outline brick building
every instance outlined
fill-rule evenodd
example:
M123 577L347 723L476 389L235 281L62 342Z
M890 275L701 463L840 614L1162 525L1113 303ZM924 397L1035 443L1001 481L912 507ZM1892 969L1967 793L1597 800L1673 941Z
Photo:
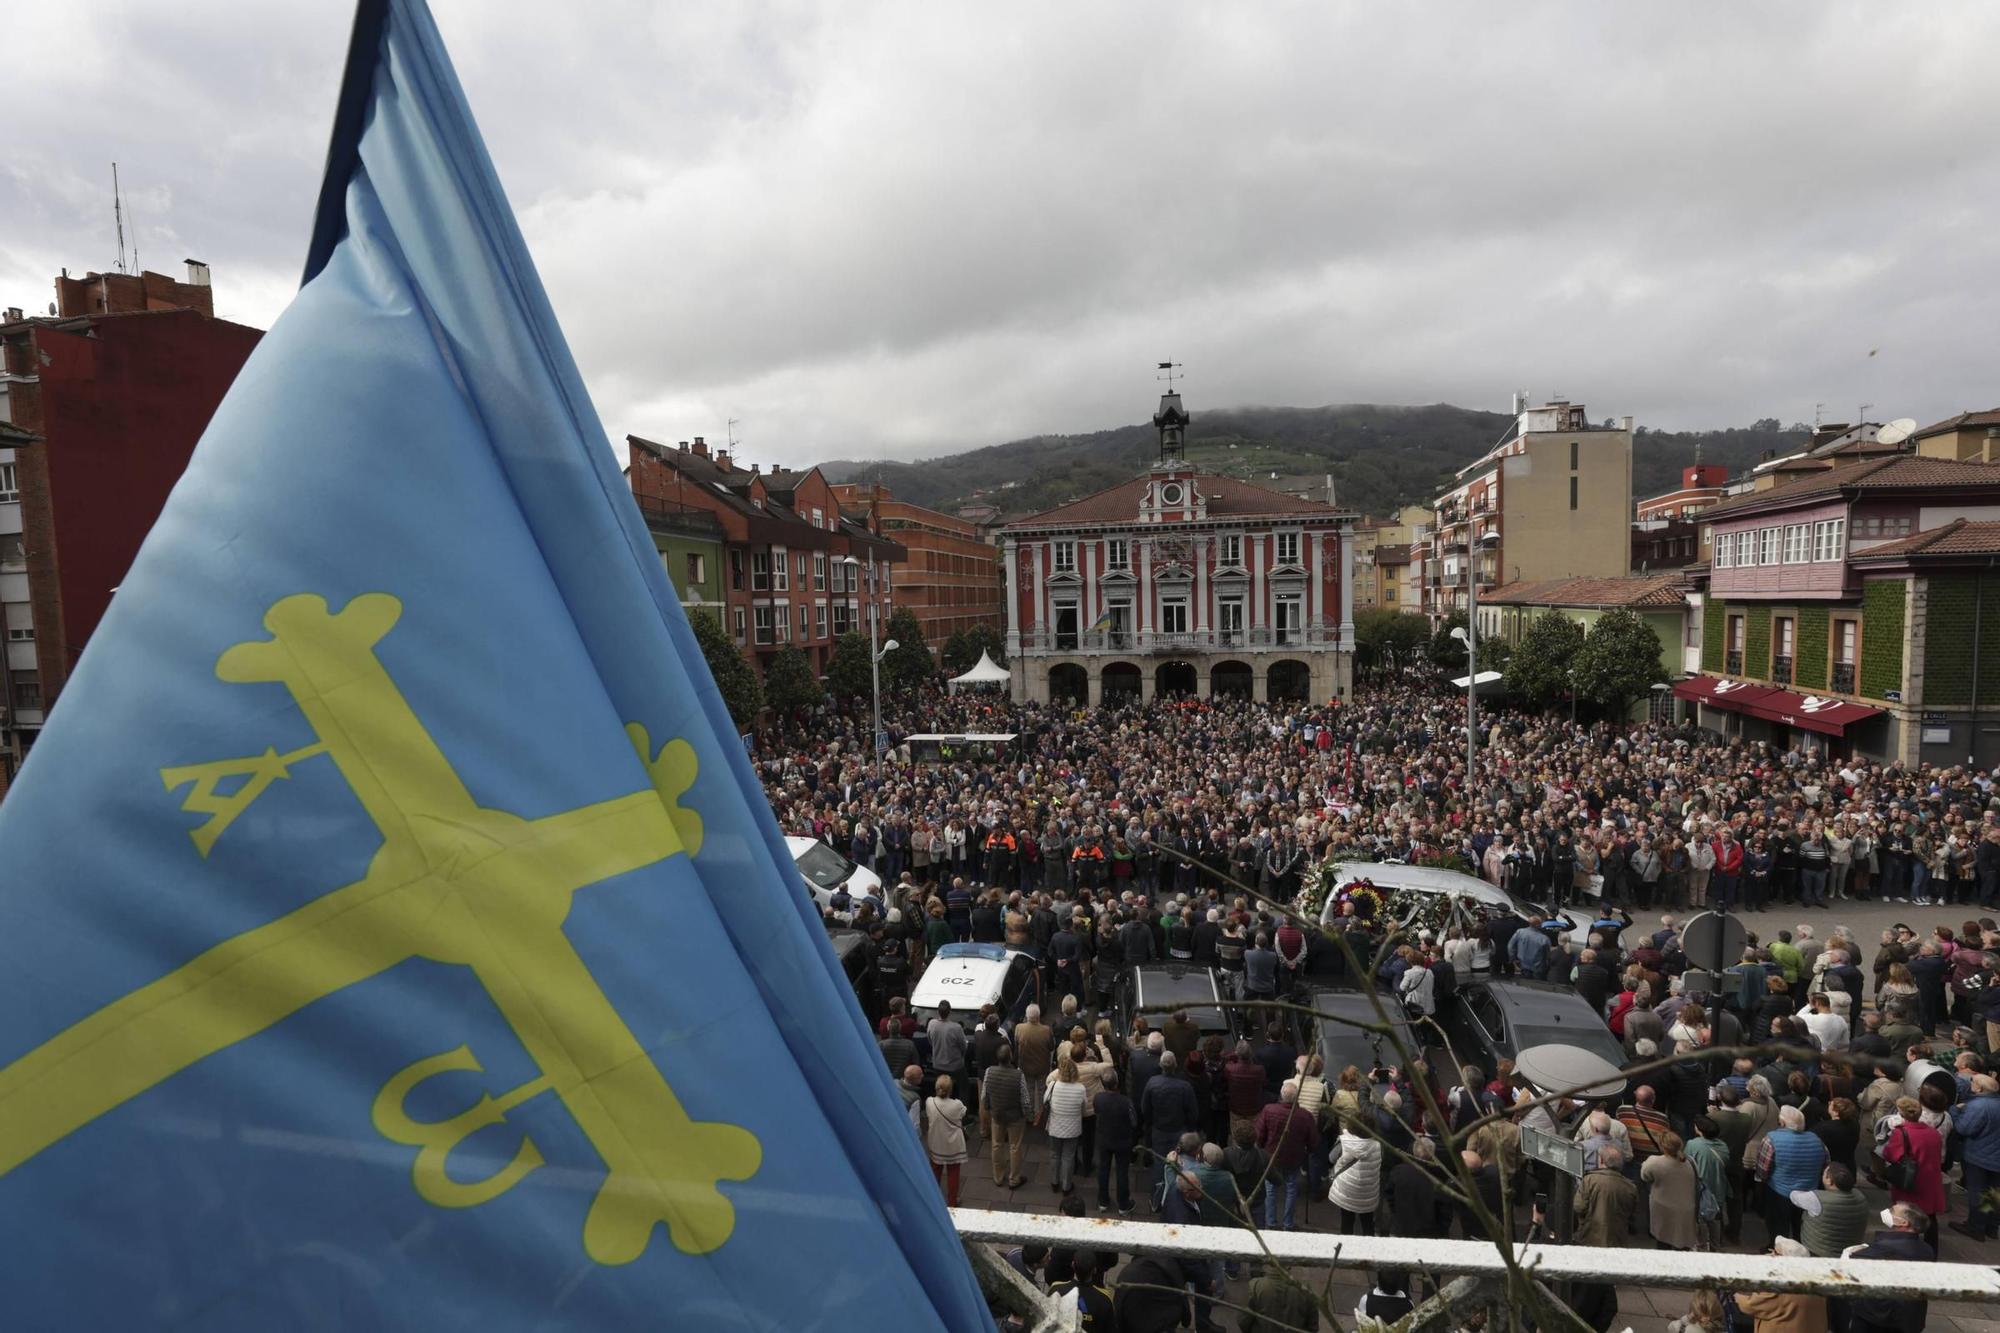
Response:
M1168 392L1153 420L1161 439L1159 461L1142 477L1004 526L1009 652L1016 699L1102 702L1169 695L1320 700L1344 696L1352 683L1354 514L1326 504L1287 496L1232 478L1197 472L1183 460L1184 431L1189 420L1177 393Z
M1900 455L1848 464L1724 502L1702 514L1713 561L1690 570L1701 629L1699 673L1674 687L1703 724L1782 745L1827 745L1839 752L1910 762L1993 764L2000 756L2000 718L1988 725L1979 710L2000 700L2000 499L2000 465Z
M702 436L672 447L628 434L628 479L639 507L659 531L678 515L711 515L718 533L722 566L713 593L725 612L724 627L760 674L780 647L790 643L804 650L816 674L825 674L835 639L851 629L866 633L870 605L885 626L891 609L896 567L904 561L906 548L846 514L817 467L801 472L738 466L726 450L711 450ZM688 578L674 578L685 599ZM848 556L860 561L858 568L845 565Z
M880 483L849 483L830 487L844 512L902 545L907 553L897 569L896 604L915 613L929 644L935 648L954 634L981 625L1003 630L1006 621L998 551L977 523L899 500Z
M214 318L206 266L190 261L187 283L156 274L95 274L57 279L57 314L30 318L11 308L0 323L0 447L0 612L6 627L6 689L0 693L0 781L5 781L32 743L220 401L262 335L259 330Z

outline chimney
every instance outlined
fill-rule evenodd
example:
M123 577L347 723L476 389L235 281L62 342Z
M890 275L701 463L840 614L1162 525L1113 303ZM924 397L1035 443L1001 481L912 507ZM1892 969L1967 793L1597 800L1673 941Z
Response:
M708 458L709 452L704 437L698 435L693 438L692 451L698 457Z
M5 312L5 323L20 323L23 319L23 312L21 308L17 307L8 307Z
M760 471L760 465L753 462L750 466L750 471L753 476L758 475Z
M210 267L204 262L190 258L184 260L187 270L187 284L191 286L206 287L210 286Z
M689 442L684 440L678 442L678 450L684 453L689 451Z
M715 462L720 469L728 472L731 468L731 459L728 450L717 449L715 453Z

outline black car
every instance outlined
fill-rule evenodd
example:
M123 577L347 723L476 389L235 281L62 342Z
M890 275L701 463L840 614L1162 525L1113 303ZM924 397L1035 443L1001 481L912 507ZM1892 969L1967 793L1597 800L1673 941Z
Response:
M1312 1018L1297 1014L1302 1029L1299 1049L1315 1051L1322 1057L1325 1077L1336 1085L1343 1070L1355 1067L1365 1079L1374 1068L1405 1065L1409 1059L1422 1058L1434 1034L1414 1026L1399 999L1386 993L1377 996L1395 1031L1397 1040L1335 1020L1344 1019L1373 1024L1381 1021L1369 994L1354 989L1314 988L1301 1001L1322 1017Z
M1565 985L1520 980L1461 980L1439 1016L1460 1061L1479 1064L1491 1078L1500 1058L1516 1059L1522 1050L1544 1045L1561 1045L1591 1052L1616 1067L1625 1064L1624 1048L1589 1004Z
M1237 1017L1238 1011L1221 1007L1226 993L1216 971L1187 963L1171 962L1144 964L1127 970L1120 979L1114 1003L1122 1029L1129 1033L1133 1018L1145 1009L1150 1026L1156 1030L1176 1010L1185 1010L1204 1038L1216 1034L1231 1042L1243 1028Z

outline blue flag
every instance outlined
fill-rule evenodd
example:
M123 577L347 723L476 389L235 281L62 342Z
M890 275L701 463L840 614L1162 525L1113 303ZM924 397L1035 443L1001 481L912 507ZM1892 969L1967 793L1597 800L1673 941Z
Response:
M583 388L422 0L364 0L357 23L305 283L222 404L0 813L0 1181L7 1325L24 1329L979 1328L990 1322L910 1124L815 916Z

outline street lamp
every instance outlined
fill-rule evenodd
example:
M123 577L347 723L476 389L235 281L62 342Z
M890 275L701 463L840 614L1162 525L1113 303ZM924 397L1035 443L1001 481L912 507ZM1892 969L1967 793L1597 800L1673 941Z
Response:
M1468 655L1467 678L1467 768L1466 793L1469 800L1473 787L1473 768L1476 746L1476 670L1474 641L1466 627L1454 627L1450 633L1450 637L1465 644Z
M1476 703L1477 669L1476 665L1478 556L1482 550L1498 546L1499 540L1497 533L1488 532L1468 539L1466 570L1468 598L1466 627L1453 629L1451 637L1465 643L1468 655L1467 684L1467 793L1471 792L1474 780L1473 769L1476 751L1477 708Z
M870 587L866 603L871 649L871 680L873 697L871 747L875 762L879 764L883 748L883 741L881 717L879 665L885 655L900 645L893 639L877 647L878 622L877 607ZM852 555L842 558L841 563L850 569L852 578L857 582L862 563Z

